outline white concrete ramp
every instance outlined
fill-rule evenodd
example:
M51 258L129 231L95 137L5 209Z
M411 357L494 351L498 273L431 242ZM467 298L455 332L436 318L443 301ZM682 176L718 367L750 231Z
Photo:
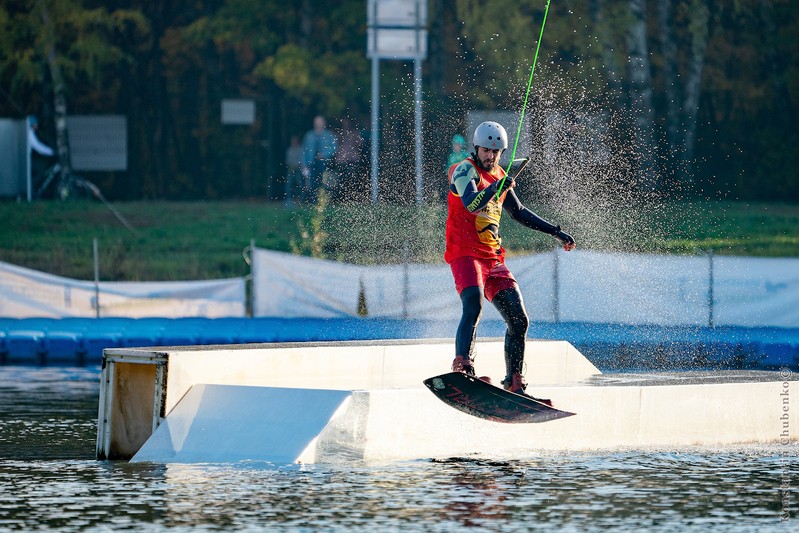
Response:
M567 342L528 341L530 393L552 399L557 407L577 415L541 424L503 424L472 417L449 407L424 388L422 380L446 368L451 360L452 343L417 342L269 345L105 350L98 419L98 458L168 463L262 461L276 464L351 461L386 461L476 454L497 457L525 457L542 450L573 451L629 447L796 443L799 437L799 374L791 372L753 372L741 371L603 375ZM502 341L479 342L479 371L495 377L502 374Z
M540 387L535 391L553 399L559 407L576 412L576 416L539 424L505 424L483 420L452 409L424 388L344 391L220 385L194 385L134 457L132 461L215 463L261 460L272 464L365 461L389 461L451 456L526 457L541 451L582 451L606 448L709 445L716 446L796 440L799 430L798 401L784 402L783 391L797 382L775 382L773 373L740 373L721 374L697 373L666 376L628 376L606 379L599 377L579 385Z
M282 464L307 461L304 457L306 450L315 450L315 440L340 408L345 408L352 393L345 391L199 384L192 387L131 460L131 462L194 463L234 462L243 460L260 461Z
M454 345L451 339L438 339L388 341L354 341L330 343L292 343L180 347L114 348L105 350L98 413L97 458L131 460L193 386L202 384L342 390L425 389L421 380L448 370L454 355ZM567 342L527 340L527 379L533 385L570 383L598 374L599 370ZM479 375L490 375L498 382L504 375L504 341L500 339L486 339L476 342Z

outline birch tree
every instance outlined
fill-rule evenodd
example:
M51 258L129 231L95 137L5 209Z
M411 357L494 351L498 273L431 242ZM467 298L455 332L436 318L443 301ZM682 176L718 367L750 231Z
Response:
M646 0L629 0L631 22L627 32L629 90L630 107L633 114L634 134L637 146L639 187L644 190L655 191L658 185L656 171L655 116L653 106L653 89L649 49L647 37Z
M681 6L686 19L688 50L679 55L677 40L672 22L675 16L675 7L671 0L658 0L657 5L657 26L662 58L662 65L665 100L665 130L670 155L680 163L674 170L681 181L688 181L692 179L701 84L709 36L710 10L705 0L690 0Z
M54 109L57 153L64 177L68 180L71 172L71 164L66 120L70 82L81 78L98 81L107 66L132 60L131 56L113 42L112 35L129 24L146 34L147 22L137 11L119 10L109 13L105 8L87 9L77 0L39 0L6 7L6 18L9 31L0 43L0 74L7 75L13 90L51 95ZM68 181L61 186L62 197L67 194Z

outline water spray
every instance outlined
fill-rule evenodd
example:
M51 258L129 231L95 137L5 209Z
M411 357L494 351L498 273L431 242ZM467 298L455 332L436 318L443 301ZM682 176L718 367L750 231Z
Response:
M505 181L510 171L511 167L516 160L515 157L525 113L526 108L530 92L535 69L546 22L550 4L550 0L547 0L546 4L541 28L535 51L532 65L527 85L516 134L511 154L510 162L505 176L502 180L497 190L496 197L498 200L504 187ZM517 171L516 176L520 173L524 166Z

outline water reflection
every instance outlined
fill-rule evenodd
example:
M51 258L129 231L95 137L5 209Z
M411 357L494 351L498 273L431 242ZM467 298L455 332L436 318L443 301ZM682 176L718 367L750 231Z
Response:
M38 460L47 459L57 459L94 458L96 422L99 392L99 368L0 367L0 460L5 458Z
M532 529L675 529L715 526L729 530L755 530L777 525L783 512L781 484L787 474L791 519L797 515L797 449L778 445L718 449L690 448L675 450L618 450L590 453L532 453L524 460L472 457L381 464L281 465L254 462L220 465L164 465L93 461L98 389L96 371L0 370L0 529L23 530L48 528L69 531L89 529L170 529L369 530L452 531L467 527L491 531L524 531Z
M781 509L779 489L781 463L773 455L777 450L763 448L719 453L713 451L554 455L507 463L475 460L423 461L396 464L339 466L319 465L302 466L246 465L164 465L67 461L0 461L0 525L25 529L43 526L72 531L89 527L122 527L138 529L154 526L177 528L245 529L258 527L305 528L310 530L383 528L442 531L468 527L520 530L536 526L594 528L618 527L635 528L688 525L738 527L777 524ZM794 475L799 464L794 455L789 466Z

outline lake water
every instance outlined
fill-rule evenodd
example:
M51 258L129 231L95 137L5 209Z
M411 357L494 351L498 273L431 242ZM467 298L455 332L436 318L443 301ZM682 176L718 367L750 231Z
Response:
M0 530L150 530L455 531L466 527L486 531L646 529L660 531L717 528L728 531L796 530L799 460L795 444L711 449L608 450L592 453L532 453L524 460L471 457L381 464L319 465L275 465L255 463L216 465L160 465L94 461L99 369L0 367Z

